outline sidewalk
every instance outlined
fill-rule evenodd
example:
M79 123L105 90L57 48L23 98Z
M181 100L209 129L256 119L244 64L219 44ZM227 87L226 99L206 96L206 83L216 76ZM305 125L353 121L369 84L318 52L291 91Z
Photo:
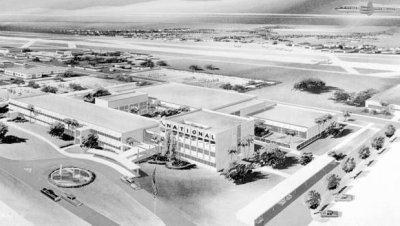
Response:
M329 226L333 225L344 226L365 226L386 225L384 226L397 225L400 220L400 215L397 213L400 208L400 203L397 201L400 200L400 178L396 175L400 170L400 165L397 163L400 158L400 142L396 142L389 146L388 150L381 155L374 165L370 167L366 175L362 175L352 182L346 193L356 196L352 202L334 202L331 209L338 210L342 215L338 218L334 218L330 219L325 222L320 222L314 221L309 224L311 226Z
M62 149L57 146L42 136L32 132L19 126L9 123L5 120L0 120L3 122L9 126L9 127L13 127L24 132L36 137L41 140L47 143L60 153L68 157L73 158L84 159L92 161L109 166L110 167L122 174L130 177L134 177L136 175L123 167L119 165L103 159L92 156L94 155L88 154L77 154L69 153Z

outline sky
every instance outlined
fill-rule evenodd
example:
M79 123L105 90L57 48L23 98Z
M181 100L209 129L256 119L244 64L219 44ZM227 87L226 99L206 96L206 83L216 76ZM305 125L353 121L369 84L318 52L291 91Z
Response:
M80 18L88 17L111 18L116 21L120 17L139 17L144 15L155 20L162 18L160 15L168 15L178 17L182 15L208 14L223 13L266 13L323 14L335 14L334 8L346 4L358 4L359 0L1 0L0 12L0 16L9 15L18 15L26 17L33 16L61 17ZM374 2L385 4L394 4L400 0L375 0Z

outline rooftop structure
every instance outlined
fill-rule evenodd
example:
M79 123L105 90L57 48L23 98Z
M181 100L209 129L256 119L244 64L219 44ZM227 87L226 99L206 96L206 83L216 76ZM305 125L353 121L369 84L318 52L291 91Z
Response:
M147 128L157 126L158 122L154 120L136 115L99 106L74 99L58 95L49 94L47 95L40 95L15 99L18 101L53 112L60 114L98 126L108 128L108 129L122 133L131 131L143 128Z
M316 125L315 119L327 114L327 112L325 112L309 109L286 105L276 104L267 110L257 114L253 116L261 119L267 119L267 120L279 122L291 125L296 126L307 128L311 127Z
M157 85L145 87L137 89L138 91L146 93L151 97L159 99L160 101L189 106L196 108L202 108L212 110L218 109L243 102L256 98L256 96L221 90L188 85L176 83L167 83L165 84Z
M258 112L262 111L275 105L277 104L274 102L267 101L255 99L248 101L237 104L223 108L217 110L218 112L235 115L244 116Z
M249 120L249 119L237 117L220 113L215 112L206 110L201 110L171 118L169 119L170 121L201 129L215 133L217 133L229 129Z
M385 103L393 106L395 110L399 110L400 108L400 85L398 85L393 87L375 95L373 97L366 101L366 106L370 108L380 108L382 107L382 103Z

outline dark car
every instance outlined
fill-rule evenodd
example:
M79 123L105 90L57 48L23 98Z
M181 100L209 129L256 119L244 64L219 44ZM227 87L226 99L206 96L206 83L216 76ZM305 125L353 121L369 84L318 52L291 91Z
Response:
M70 203L75 206L80 206L84 204L77 199L75 198L77 197L69 193L64 193L64 195L62 195L62 198L66 201Z
M56 201L56 202L61 200L60 196L59 196L56 194L55 194L53 190L46 188L42 188L41 191L42 193L54 201Z

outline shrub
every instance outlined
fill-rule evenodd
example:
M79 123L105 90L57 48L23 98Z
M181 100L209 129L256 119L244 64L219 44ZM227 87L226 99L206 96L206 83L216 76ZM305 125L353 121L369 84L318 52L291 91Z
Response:
M85 95L84 94L83 99L84 101L90 103L95 103L95 97L94 99L93 94L89 93Z
M243 183L252 176L253 172L252 171L254 168L253 164L245 164L239 163L233 162L235 163L230 164L230 166L222 173L227 179L232 180L237 184L241 184Z
M28 83L28 87L34 88L35 89L40 88L40 85L38 84L34 81L29 81Z
M339 187L341 180L341 179L338 175L334 174L332 174L328 177L327 178L327 189L330 190L334 190Z
M363 146L359 151L359 155L360 159L364 159L363 160L368 158L369 157L371 153L369 147L365 146Z
M5 124L1 122L0 123L0 139L4 139L5 135L8 133L8 126Z
M93 97L99 97L111 95L111 94L108 90L103 88L99 88L98 90L93 93Z
M136 85L139 86L145 86L152 85L152 83L148 81L140 81L139 83L138 81Z
M308 152L304 152L300 157L299 162L301 165L306 165L310 163L314 158L313 154Z
M59 122L54 122L56 123L51 124L49 132L50 135L60 137L64 134L65 128L64 124L63 124Z
M241 93L245 92L247 89L245 86L241 85L234 85L232 88L232 90L234 90Z
M346 155L342 153L338 153L334 151L331 151L328 155L332 157L337 161L339 161L343 160L346 156Z
M205 68L209 70L219 70L219 68L214 66L215 65L210 64L208 65L206 65Z
M333 97L332 99L339 102L344 102L349 100L351 96L351 93L347 92L343 90L338 90L333 93Z
M154 62L150 60L146 60L146 61L140 64L140 66L145 67L153 68L155 66Z
M366 90L365 90L355 94L354 93L348 102L346 102L350 105L359 106L365 106L365 101L369 99L375 94L377 93L377 91L373 89L368 89Z
M82 147L89 148L97 148L99 146L98 139L98 135L96 134L90 133L92 134L89 134L85 137L82 139Z
M271 146L264 146L260 152L261 152L260 157L260 164L266 166L270 166L273 168L275 168L284 162L286 158L286 152L281 151L279 148L280 147L275 146L269 147Z
M232 90L233 88L233 87L230 83L226 83L224 84L223 84L219 87L226 90Z
M25 84L24 80L20 79L21 78L17 78L15 79L11 79L11 83L14 84L20 85Z
M189 69L194 72L195 71L201 71L202 69L200 66L196 65L191 65L190 64Z
M53 94L57 93L58 89L56 87L50 86L45 86L41 89L42 92L51 93L55 93Z
M321 200L321 194L314 190L312 190L308 192L306 196L306 200L305 202L309 209L317 209L320 204Z
M375 137L372 142L371 145L371 146L377 150L381 149L383 147L385 138L382 136L378 136L380 137Z
M70 83L69 86L72 90L76 91L80 91L88 89L84 87L83 88L80 84L74 83Z
M158 61L157 64L159 66L168 66L168 64L164 61L160 60L162 61Z
M385 132L386 137L390 137L389 138L391 137L395 134L396 130L396 128L392 125L391 124L387 126Z
M356 165L355 160L354 162L354 158L347 158L344 162L342 168L342 169L345 173L349 173L353 171L355 169Z

